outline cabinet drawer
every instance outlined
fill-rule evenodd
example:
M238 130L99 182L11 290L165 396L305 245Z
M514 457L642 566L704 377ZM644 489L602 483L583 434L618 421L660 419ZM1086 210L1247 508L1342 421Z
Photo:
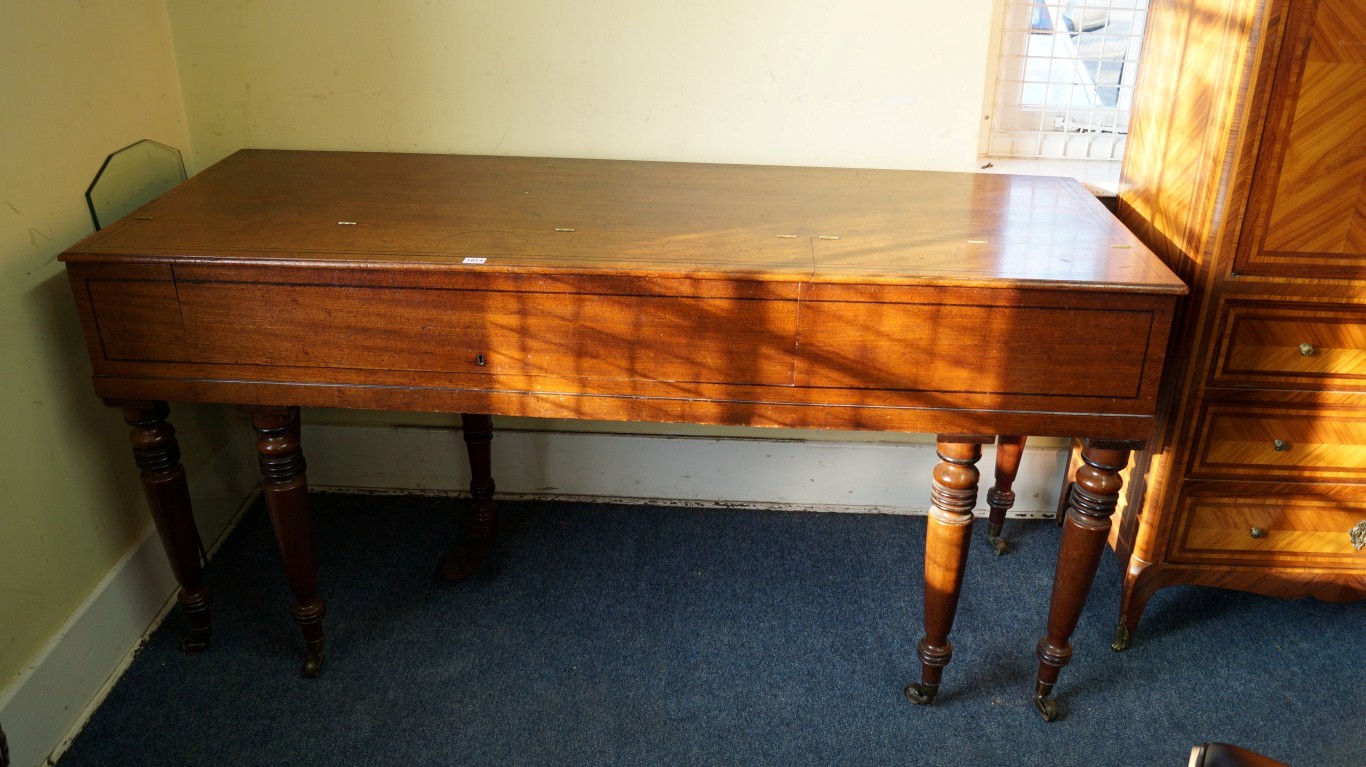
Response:
M1215 384L1279 388L1351 390L1366 390L1366 308L1323 304L1289 306L1268 302L1232 300L1223 307L1220 329L1221 345L1211 372L1211 382Z
M1252 478L1262 480L1301 480L1366 481L1366 411L1350 409L1306 408L1264 408L1206 403L1197 432L1197 443L1190 477L1205 479Z
M1355 550L1351 538L1351 529L1366 518L1366 497L1354 499L1299 496L1250 495L1245 497L1186 497L1181 504L1181 525L1173 557L1189 561L1218 561L1247 564L1299 564L1360 569L1366 566L1366 549Z

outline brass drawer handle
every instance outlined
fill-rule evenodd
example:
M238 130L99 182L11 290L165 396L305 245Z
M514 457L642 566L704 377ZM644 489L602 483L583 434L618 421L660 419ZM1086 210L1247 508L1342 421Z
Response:
M1315 352L1315 347L1308 343L1300 343L1298 348L1301 355L1304 356L1312 356Z
M1355 525L1349 532L1349 537L1354 549L1359 551L1366 547L1366 520L1362 520Z
M1250 530L1251 537L1255 539L1259 539L1267 537L1268 531L1263 528L1253 526Z
M1289 450L1290 446L1286 440L1280 439L1275 439L1273 442L1273 447L1275 451L1282 452Z

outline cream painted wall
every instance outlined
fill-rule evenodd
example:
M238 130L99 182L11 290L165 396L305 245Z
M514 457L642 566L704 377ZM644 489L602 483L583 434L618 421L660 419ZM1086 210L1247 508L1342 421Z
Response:
M168 0L197 168L244 147L380 150L971 170L976 159L992 12L992 0L841 0L450 0L443 2L352 0Z
M128 431L118 414L98 402L89 386L90 369L63 267L55 259L60 252L93 230L82 194L108 153L145 137L186 148L188 137L163 0L74 1L7 3L0 33L0 159L0 420L6 432L0 443L0 691L4 690L150 523L127 444ZM178 419L187 466L192 470L223 442L236 421L214 408L180 410ZM227 520L200 520L207 539Z

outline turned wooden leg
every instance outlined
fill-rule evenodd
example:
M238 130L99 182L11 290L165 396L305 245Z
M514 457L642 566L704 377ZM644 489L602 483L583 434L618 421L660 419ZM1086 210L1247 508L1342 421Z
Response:
M304 676L315 677L320 672L324 659L322 622L325 612L324 602L318 598L305 461L300 442L298 409L293 407L246 407L257 435L256 445L263 481L263 490L272 525L283 560L287 579L294 597L292 613L306 643L307 655L303 670Z
M1026 437L1002 435L998 438L995 465L995 484L987 491L987 502L990 510L988 525L988 544L998 556L1005 553L1007 546L1001 535L1003 525L1007 512L1015 503L1013 484L1017 476Z
M1070 661L1072 650L1069 640L1076 627L1099 565L1122 484L1119 473L1127 464L1132 449L1141 448L1141 443L1085 440L1081 458L1083 464L1077 469L1071 489L1055 573L1046 635L1038 643L1039 670L1034 700L1037 708L1047 722L1059 717L1056 702L1049 698L1062 668Z
M1068 449L1068 457L1064 475L1063 488L1056 507L1054 520L1057 527L1062 528L1064 522L1069 501L1070 489L1075 478L1076 470L1082 465L1081 458L1081 447L1080 440L1074 440Z
M924 618L925 636L919 642L918 653L922 666L921 681L905 687L905 697L917 704L932 703L940 685L943 669L951 660L952 646L948 638L954 619L961 590L978 490L979 472L975 464L980 460L982 443L991 441L990 437L938 435L939 463L934 470L925 554L924 599Z
M210 594L203 581L199 537L192 511L185 471L180 463L180 455L174 428L165 420L170 410L164 401L133 403L120 403L126 423L133 428L130 436L135 460L141 471L141 479L148 505L163 547L180 588L177 597L178 604L189 625L182 639L181 650L198 653L208 647L211 635Z
M493 435L492 419L490 415L474 414L462 414L462 429L469 457L472 478L470 488L473 501L473 511L464 524L460 538L442 558L442 573L447 580L463 580L477 573L484 565L496 533L496 510L494 500L495 485L491 472L491 446Z

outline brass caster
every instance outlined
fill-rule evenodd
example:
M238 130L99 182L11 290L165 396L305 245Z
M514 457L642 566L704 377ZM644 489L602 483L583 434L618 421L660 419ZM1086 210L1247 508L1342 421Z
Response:
M1006 553L1008 547L1004 539L994 536L988 538L988 543L993 552L996 556L1000 556Z
M905 697L911 702L918 705L927 705L931 704L937 693L938 685L925 684L919 683L911 683L904 690Z
M310 651L308 654L303 667L303 675L308 678L316 678L319 674L323 665L325 656L323 652L320 650L316 652Z
M1059 718L1060 714L1059 708L1057 702L1053 699L1035 695L1034 701L1035 706L1045 722L1051 722L1055 721Z
M179 646L181 651L187 653L198 653L208 649L210 637L210 632L207 630L200 631L191 629L186 632L181 641Z
M310 640L306 642L307 656L303 668L303 675L308 678L316 678L320 672L324 662L324 647L323 640L321 638L314 640Z
M1131 647L1132 635L1124 620L1120 619L1115 631L1114 639L1111 645L1111 649L1116 652L1121 652Z

